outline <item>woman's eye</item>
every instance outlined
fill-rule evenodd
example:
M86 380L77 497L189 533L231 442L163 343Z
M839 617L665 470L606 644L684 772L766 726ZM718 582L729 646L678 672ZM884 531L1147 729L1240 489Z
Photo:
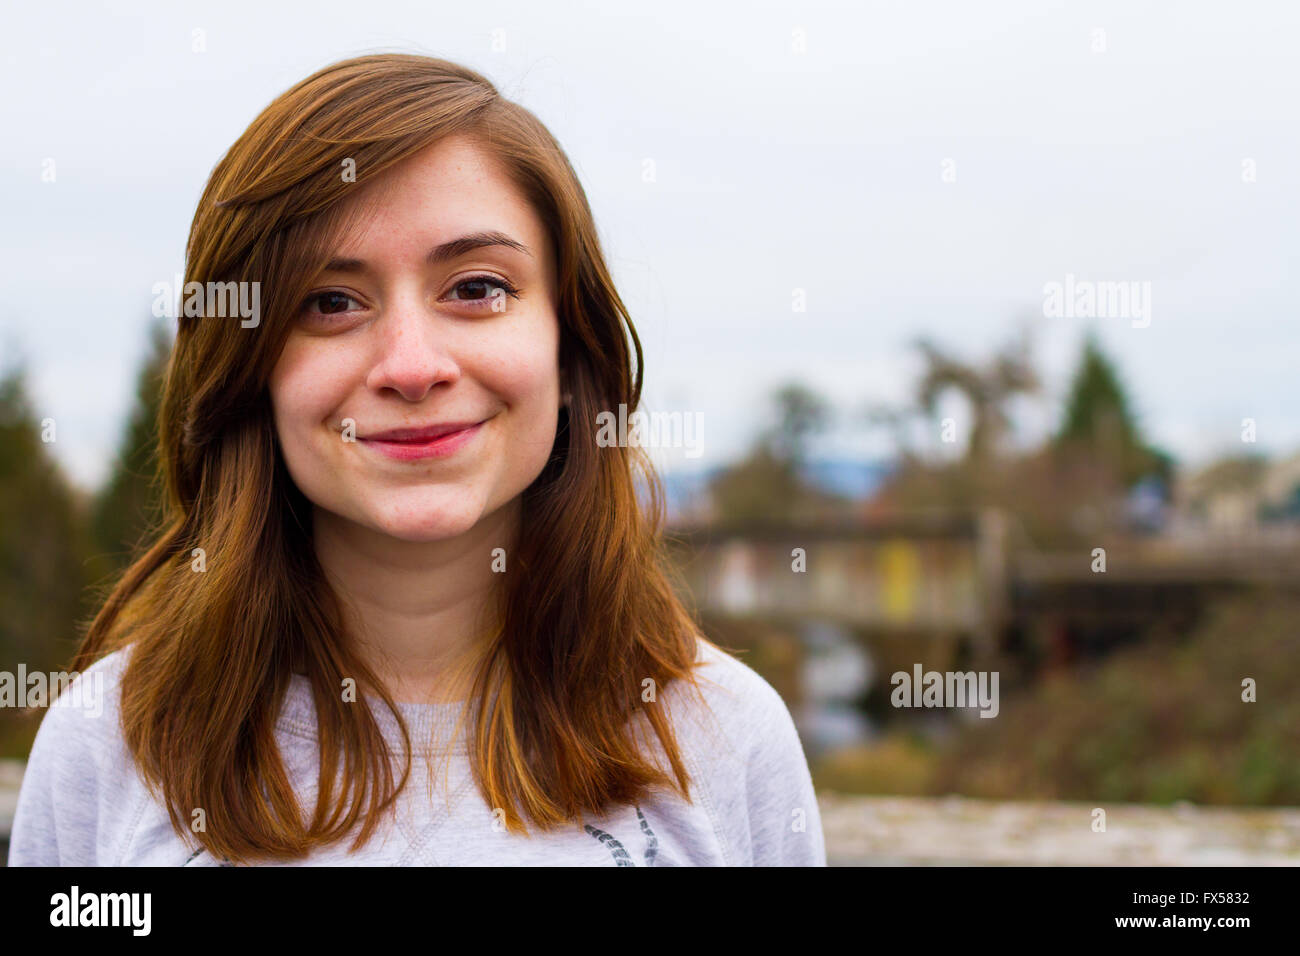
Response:
M354 298L344 293L336 291L327 291L313 294L304 302L303 311L305 315L324 315L341 314L349 311L347 304L352 302L361 308Z
M452 292L457 294L452 296L453 301L463 301L481 303L490 303L503 302L505 296L519 297L518 290L507 281L494 277L482 276L463 280L453 287Z

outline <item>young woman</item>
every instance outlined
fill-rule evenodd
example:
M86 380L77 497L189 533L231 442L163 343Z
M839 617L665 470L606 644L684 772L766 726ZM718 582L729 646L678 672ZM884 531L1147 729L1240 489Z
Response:
M642 450L597 444L599 412L638 405L643 376L640 344L604 263L587 199L563 151L532 113L502 98L486 78L442 59L375 54L326 67L273 101L217 165L198 206L187 246L187 282L158 425L167 514L154 547L130 568L92 624L73 666L91 707L52 706L37 735L19 797L9 857L13 865L452 864L639 865L825 864L820 817L805 758L788 709L762 677L703 638L676 597L658 547L662 496ZM231 312L227 290L259 313Z

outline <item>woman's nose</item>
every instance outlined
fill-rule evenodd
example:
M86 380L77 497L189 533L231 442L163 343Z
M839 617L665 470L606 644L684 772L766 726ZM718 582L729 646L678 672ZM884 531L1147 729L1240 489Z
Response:
M376 359L367 383L376 390L393 389L409 401L418 402L437 384L455 382L461 372L453 353L448 321L414 297L405 297L387 306L375 327L378 339Z

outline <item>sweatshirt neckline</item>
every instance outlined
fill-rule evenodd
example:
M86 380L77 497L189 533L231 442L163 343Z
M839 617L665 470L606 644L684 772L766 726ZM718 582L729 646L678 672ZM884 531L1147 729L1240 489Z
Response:
M424 754L444 749L457 729L457 724L465 710L465 701L423 704L397 701L395 705L405 723L413 752ZM316 741L318 737L316 709L309 680L305 675L293 673L277 723L278 727L296 736ZM367 693L365 698L392 751L401 752L405 750L397 720L380 697ZM462 726L454 746L450 748L450 753L465 753L468 727Z

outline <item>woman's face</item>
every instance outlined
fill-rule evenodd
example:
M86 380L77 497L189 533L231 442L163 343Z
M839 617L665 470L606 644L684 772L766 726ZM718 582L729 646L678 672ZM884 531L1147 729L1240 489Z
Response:
M560 397L559 338L552 254L542 221L490 157L466 138L453 136L417 153L365 187L368 204L356 227L348 231L296 317L269 383L275 422L286 465L296 485L319 510L407 542L440 540L466 531L528 488L548 460L555 438ZM461 428L438 439L436 431Z

